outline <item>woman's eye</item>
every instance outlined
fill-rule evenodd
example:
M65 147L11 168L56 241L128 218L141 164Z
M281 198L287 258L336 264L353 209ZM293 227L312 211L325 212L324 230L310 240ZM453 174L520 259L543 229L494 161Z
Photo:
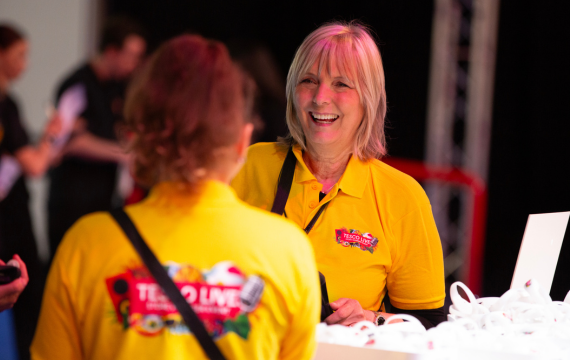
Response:
M302 79L300 82L300 83L304 83L309 84L315 83L313 79L307 78L306 79Z
M342 82L338 82L337 85L337 86L342 87L350 88L348 85Z

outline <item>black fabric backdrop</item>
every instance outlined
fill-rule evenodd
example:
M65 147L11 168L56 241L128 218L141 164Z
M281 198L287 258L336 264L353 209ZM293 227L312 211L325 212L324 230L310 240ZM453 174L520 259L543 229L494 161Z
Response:
M570 69L570 28L568 22L569 9L565 2L546 1L540 2L506 0L501 2L492 137L489 185L489 201L488 224L485 258L485 293L498 296L509 288L528 214L570 210L570 185L568 181L570 125L569 95ZM567 230L551 293L554 300L563 300L570 287L570 231Z

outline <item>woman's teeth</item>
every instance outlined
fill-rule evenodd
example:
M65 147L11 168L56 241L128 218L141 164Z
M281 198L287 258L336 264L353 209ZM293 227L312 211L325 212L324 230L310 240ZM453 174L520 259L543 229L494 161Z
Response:
M334 122L339 117L338 115L330 114L317 114L311 113L311 116L315 122L325 124Z

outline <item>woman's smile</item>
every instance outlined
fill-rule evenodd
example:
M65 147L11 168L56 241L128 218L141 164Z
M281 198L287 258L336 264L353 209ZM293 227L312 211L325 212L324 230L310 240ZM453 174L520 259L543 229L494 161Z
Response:
M333 124L339 117L339 115L327 113L321 113L309 111L309 114L313 121L317 126L329 126Z

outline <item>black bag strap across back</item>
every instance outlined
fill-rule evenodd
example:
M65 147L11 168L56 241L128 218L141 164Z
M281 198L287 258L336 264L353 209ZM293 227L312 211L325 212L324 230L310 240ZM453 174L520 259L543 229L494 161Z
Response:
M293 181L296 163L296 159L292 146L289 149L282 167L278 182L277 190L271 212L275 213L279 215L283 215ZM320 283L321 287L321 298L322 302L321 313L321 322L333 313L332 309L329 304L328 295L325 278L323 274L319 272ZM320 217L328 205L329 201L320 208L308 225L304 230L307 234L311 231L319 217Z
M110 212L142 259L155 280L161 287L165 293L175 306L186 324L195 336L208 357L213 360L225 360L225 358L213 340L208 333L202 322L189 304L183 296L178 288L169 276L152 251L143 239L132 221L121 207Z

